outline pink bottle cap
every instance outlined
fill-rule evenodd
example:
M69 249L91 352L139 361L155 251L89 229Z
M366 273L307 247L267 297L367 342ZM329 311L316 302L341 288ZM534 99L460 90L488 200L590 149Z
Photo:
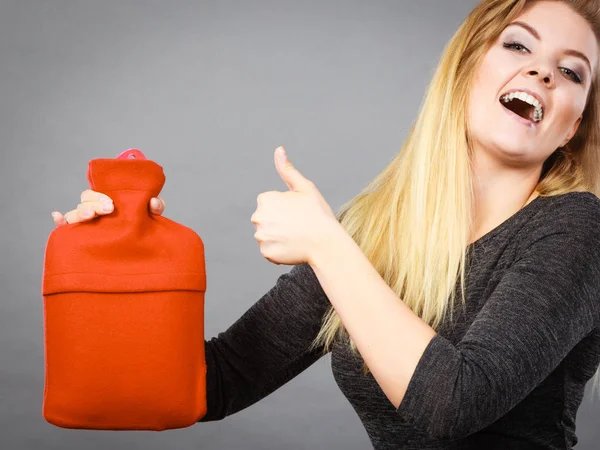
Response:
M116 158L117 159L133 159L146 160L146 158L140 150L133 148L130 149L126 150L119 154Z

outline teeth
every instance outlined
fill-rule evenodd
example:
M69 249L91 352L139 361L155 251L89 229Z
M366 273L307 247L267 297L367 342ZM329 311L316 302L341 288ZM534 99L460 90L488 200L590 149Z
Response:
M519 99L535 107L533 117L534 122L540 122L543 118L543 110L542 106L538 100L532 96L522 91L514 92L504 95L501 100L505 103L509 102L515 98Z

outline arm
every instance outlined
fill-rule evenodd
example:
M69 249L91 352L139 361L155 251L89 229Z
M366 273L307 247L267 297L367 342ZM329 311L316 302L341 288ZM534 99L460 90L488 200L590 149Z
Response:
M309 352L308 348L319 331L322 319L329 307L329 303L310 266L304 264L292 267L290 272L280 276L272 289L268 292L223 333L205 342L205 349L207 368L207 413L199 422L216 421L244 409L270 394L309 367L322 356L322 347Z
M425 350L397 412L416 426L435 436L450 439L457 439L481 430L504 415L521 401L555 369L576 344L597 326L600 308L600 236L591 227L584 230L580 227L545 236L532 244L505 274L479 313L463 338L456 346L440 335L436 335Z
M327 251L315 256L313 268L330 301L336 309L377 382L403 418L432 437L440 439L458 439L482 429L508 412L548 376L574 346L598 324L600 309L600 204L596 197L593 202L572 203L552 210L544 217L515 263L507 270L461 341L456 345L433 331L397 298L366 260L348 240L340 239Z

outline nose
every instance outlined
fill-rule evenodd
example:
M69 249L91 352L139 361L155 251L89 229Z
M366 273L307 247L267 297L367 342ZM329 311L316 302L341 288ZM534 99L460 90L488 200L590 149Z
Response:
M541 64L537 64L537 65L526 70L526 76L536 77L542 82L543 82L545 86L550 88L554 87L555 79L554 70L547 66Z

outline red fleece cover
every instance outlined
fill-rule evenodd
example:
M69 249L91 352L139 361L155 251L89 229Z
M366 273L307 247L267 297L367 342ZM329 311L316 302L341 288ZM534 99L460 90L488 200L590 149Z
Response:
M43 277L45 382L42 415L50 424L65 428L117 430L165 430L193 425L206 414L206 364L204 350L204 300L206 281L203 240L191 229L149 211L149 199L158 196L165 182L164 168L135 151L122 153L118 158L90 160L87 173L90 189L106 194L114 200L114 212L88 221L60 226L50 233L45 251Z

